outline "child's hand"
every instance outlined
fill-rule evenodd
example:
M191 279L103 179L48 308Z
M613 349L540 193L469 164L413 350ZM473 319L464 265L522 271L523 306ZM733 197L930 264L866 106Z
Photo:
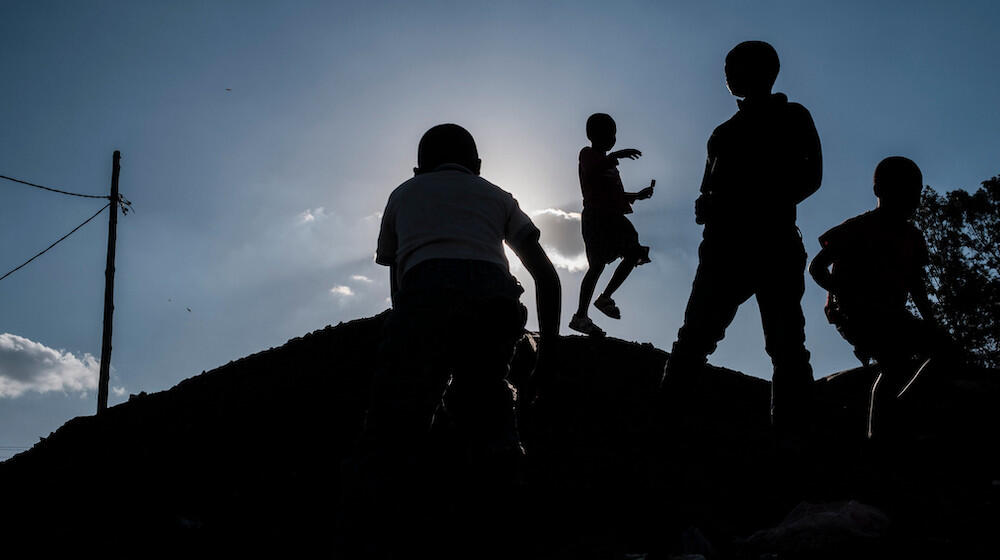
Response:
M655 182L654 178L649 186L643 189L638 192L638 199L642 200L651 198L654 192Z
M642 155L640 151L636 149L630 148L629 149L625 149L614 152L608 155L616 159L629 159L633 160L637 159Z

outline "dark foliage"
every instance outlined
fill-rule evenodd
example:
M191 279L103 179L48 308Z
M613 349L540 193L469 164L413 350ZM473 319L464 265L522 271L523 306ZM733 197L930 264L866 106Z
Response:
M982 183L982 187L972 194L961 189L941 194L929 187L925 188L915 222L923 230L930 252L927 287L938 318L962 348L968 351L972 360L983 366L1000 367L1000 175Z

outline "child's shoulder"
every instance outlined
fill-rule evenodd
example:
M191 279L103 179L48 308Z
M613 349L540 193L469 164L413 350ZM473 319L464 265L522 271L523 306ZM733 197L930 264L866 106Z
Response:
M828 248L832 246L840 246L849 244L858 239L870 237L872 232L877 226L878 217L874 210L849 218L840 224L831 228L819 237L819 241L823 247Z
M845 220L840 224L831 229L830 231L839 230L849 230L867 228L872 227L878 220L878 216L876 210L869 210L857 215L849 218Z
M579 156L579 163L586 169L595 170L602 169L607 166L613 165L617 165L617 160L609 160L606 153L590 146L586 146L581 149Z
M788 101L785 105L786 109L789 113L803 115L810 115L809 110L805 106L798 102L792 101Z

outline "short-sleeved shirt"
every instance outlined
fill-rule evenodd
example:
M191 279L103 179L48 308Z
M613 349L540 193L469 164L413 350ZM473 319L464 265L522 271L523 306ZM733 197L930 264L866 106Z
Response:
M445 164L428 173L418 175L400 185L391 193L383 214L375 262L387 266L396 265L399 279L417 264L432 259L465 259L492 262L509 272L509 265L503 247L504 240L515 247L539 238L539 231L511 194L458 164Z
M578 168L584 208L599 211L616 214L625 214L632 213L632 208L626 197L618 168L618 160L588 146L580 150Z
M874 210L849 219L820 236L819 240L824 250L829 251L833 265L831 273L834 283L839 286L837 299L839 304L853 309L866 310L897 310L905 308L907 296L914 287L910 284L918 279L920 270L928 263L928 250L921 232L911 223L888 217L884 212Z
M761 99L739 101L739 112L714 130L707 147L708 157L701 192L712 197L712 217L706 222L705 236L720 235L727 240L783 236L796 236L796 205L818 189L822 178L822 151L819 138L809 111L799 103L789 102L784 94L776 93Z

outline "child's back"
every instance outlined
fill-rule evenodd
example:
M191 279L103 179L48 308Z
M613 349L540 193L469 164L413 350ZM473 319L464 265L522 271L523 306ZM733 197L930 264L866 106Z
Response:
M784 94L775 93L763 98L738 100L739 112L715 129L708 143L708 165L701 190L711 201L711 209L705 217L706 235L733 233L741 237L769 232L786 233L795 231L796 205L819 188L822 172L822 163L819 139L809 113L801 104L789 102Z
M877 209L849 219L820 236L820 245L831 254L832 263L831 280L838 287L835 301L828 301L827 308L838 307L848 312L869 315L905 310L908 294L916 287L912 284L919 279L919 271L927 263L928 255L923 235L911 222L894 219Z
M445 164L435 168L434 172L420 174L400 185L390 196L383 215L384 226L380 243L380 264L398 263L398 272L400 280L415 266L425 261L436 259L462 259L491 262L506 272L508 265L502 242L511 239L516 246L521 238L537 238L538 232L511 194L458 164Z
M926 292L923 268L928 263L928 251L921 232L910 221L919 204L922 185L922 174L914 162L904 157L895 156L884 159L877 167L874 176L874 193L879 198L876 209L850 219L819 237L822 248L810 265L810 272L818 284L829 291L826 309L828 318L846 340L855 347L855 353L865 365L873 358L877 361L879 374L872 385L867 434L891 434L901 418L900 400L926 368L934 355L951 360L954 354L949 338L937 327ZM923 319L918 318L907 309L906 303L909 296ZM913 357L927 358L920 367L916 367Z
M928 261L928 251L921 232L909 221L919 204L922 176L917 166L909 159L897 156L884 159L875 170L874 190L878 200L878 208L848 220L823 234L819 240L822 248L810 265L810 272L818 284L828 291L826 311L829 320L854 347L862 362L873 356L880 362L903 362L931 338L929 326L909 312L906 306L907 298L911 297L924 319L932 320L932 310L926 295L923 269Z

